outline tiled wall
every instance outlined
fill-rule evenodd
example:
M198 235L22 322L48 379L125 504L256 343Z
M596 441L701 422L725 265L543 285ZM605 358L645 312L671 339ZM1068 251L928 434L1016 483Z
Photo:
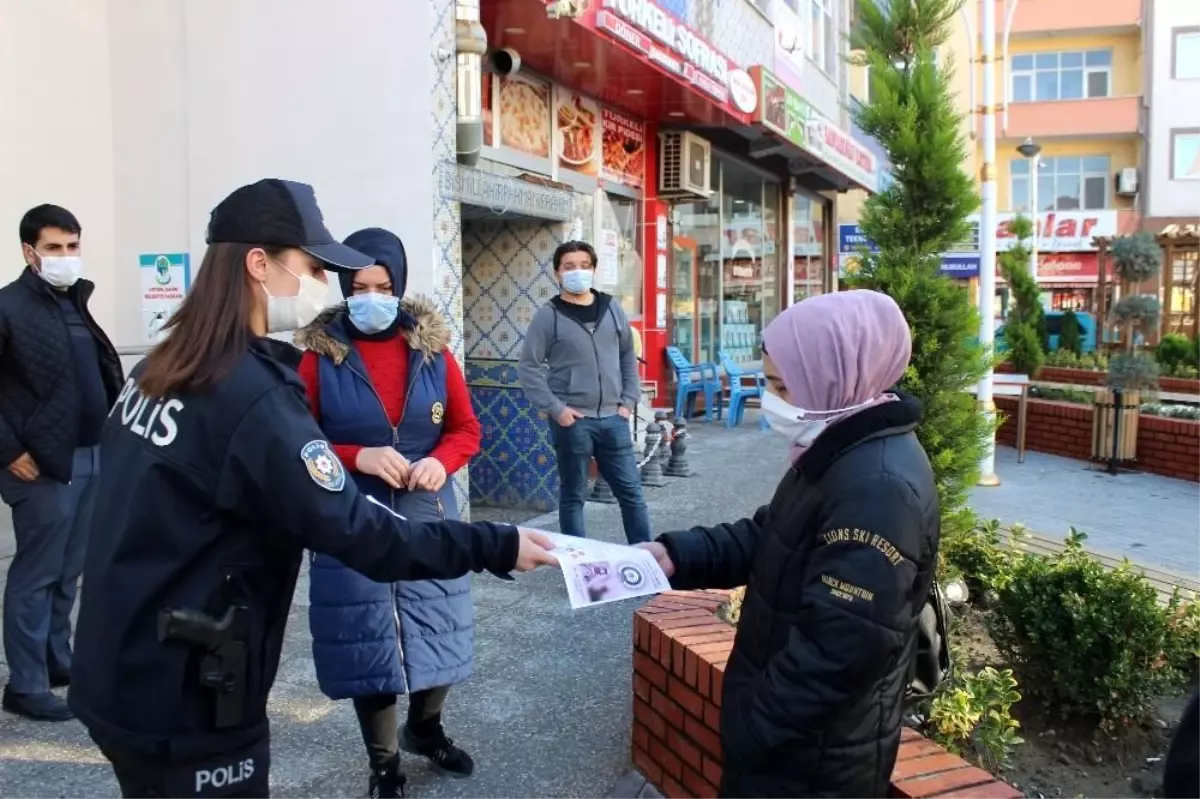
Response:
M554 455L545 422L528 404L517 380L516 369L524 334L534 313L557 292L551 261L554 249L563 239L563 225L488 220L467 222L462 232L464 332L467 378L476 412L484 429L483 452L471 463L470 500L481 504L549 511L557 505L558 484Z

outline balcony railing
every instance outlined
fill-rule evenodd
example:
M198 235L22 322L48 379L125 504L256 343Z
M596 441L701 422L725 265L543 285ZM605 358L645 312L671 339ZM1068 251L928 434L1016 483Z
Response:
M1054 138L1124 138L1137 136L1140 131L1140 96L1129 96L1040 102L1013 102L1008 105L1008 123L1003 135L1006 139L1021 139L1032 137L1039 140Z
M1066 35L1081 35L1128 32L1135 31L1141 26L1142 8L1141 0L1103 0L1099 2L1084 2L1080 0L1020 0L1012 18L1011 37L1018 38L1051 34ZM1005 16L1004 2L997 2L996 31L1004 30Z

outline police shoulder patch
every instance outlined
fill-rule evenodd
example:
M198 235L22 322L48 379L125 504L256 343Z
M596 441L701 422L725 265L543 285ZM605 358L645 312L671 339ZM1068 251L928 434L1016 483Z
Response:
M344 466L333 452L328 442L324 440L313 440L304 445L300 452L300 456L312 480L319 486L331 492L339 492L343 490L346 482L346 474Z

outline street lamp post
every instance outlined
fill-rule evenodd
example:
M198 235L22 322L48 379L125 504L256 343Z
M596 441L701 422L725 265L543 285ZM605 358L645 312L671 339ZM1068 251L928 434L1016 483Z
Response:
M995 25L995 0L982 0L980 7L981 18L982 50L980 61L983 69L982 84L982 106L979 110L982 116L983 162L980 175L981 195L980 245L981 255L979 284L981 321L980 342L990 357L994 348L995 334L993 313L995 293L997 210L995 162L996 158L996 102L994 56L996 42ZM980 468L979 484L983 486L996 486L1001 482L995 472L995 433L989 434ZM982 410L993 421L996 411L993 393L994 374L991 365L978 384L977 398Z
M1035 143L1032 138L1026 138L1024 142L1017 147L1017 151L1030 162L1030 212L1033 229L1029 270L1032 277L1037 281L1038 271L1038 241L1040 233L1039 218L1038 190L1041 146Z

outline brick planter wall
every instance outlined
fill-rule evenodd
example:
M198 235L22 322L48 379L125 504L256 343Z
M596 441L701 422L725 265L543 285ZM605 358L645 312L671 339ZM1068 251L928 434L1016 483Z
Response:
M1093 417L1092 407L1074 403L1034 399L1029 399L1028 406L1026 445L1028 449L1082 460L1090 460ZM996 397L995 402L998 410L1004 414L1004 419L997 433L997 442L1014 448L1017 443L1017 429L1018 399L1010 397Z
M1157 474L1200 482L1200 422L1141 414L1138 423L1137 468ZM1028 406L1027 449L1087 461L1091 459L1093 412L1092 406L1059 401L1029 399ZM1004 419L997 433L997 443L1016 447L1018 400L1010 397L996 397L995 402Z
M1061 367L1043 366L1035 379L1042 382L1084 385L1105 385L1106 373L1101 371ZM1200 379L1191 378L1159 377L1159 387L1160 391L1193 394L1200 394ZM1013 373L1011 363L1003 362L996 366L995 371L1002 373Z
M634 620L634 647L632 755L635 764L644 776L669 799L716 796L722 773L719 725L724 669L733 643L734 629L713 614L728 597L725 591L669 592L659 595L638 610ZM912 799L949 795L966 799L1018 799L1024 794L906 728L892 777L891 796Z

